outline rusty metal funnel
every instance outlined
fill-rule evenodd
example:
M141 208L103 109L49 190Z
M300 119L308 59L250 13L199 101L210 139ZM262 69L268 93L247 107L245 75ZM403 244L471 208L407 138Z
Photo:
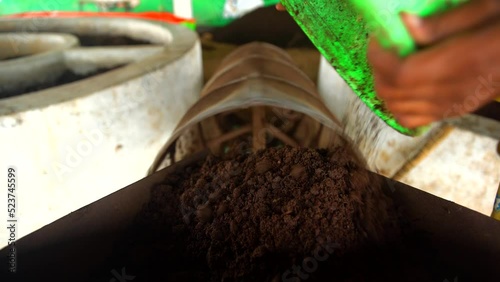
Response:
M149 174L178 161L192 154L208 148L215 154L233 154L275 146L296 146L316 148L326 148L340 146L353 149L353 153L362 160L359 153L354 151L348 138L344 135L342 126L335 116L326 108L316 90L315 84L295 65L285 51L272 45L264 43L250 43L239 48L225 58L213 77L206 84L197 103L192 106L180 121L171 137L162 148L150 169Z

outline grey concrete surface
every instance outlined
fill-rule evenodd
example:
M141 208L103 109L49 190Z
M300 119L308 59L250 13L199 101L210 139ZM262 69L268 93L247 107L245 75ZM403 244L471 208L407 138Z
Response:
M145 176L149 166L161 147L169 137L181 116L198 98L203 81L201 50L197 35L184 27L134 19L80 18L76 19L0 19L0 32L16 33L19 41L34 33L43 36L48 33L66 33L70 37L82 38L92 36L103 38L125 37L146 43L124 46L120 42L109 45L77 46L59 51L56 62L71 73L83 74L104 68L119 67L110 71L81 80L21 95L0 99L0 167L14 166L18 169L17 215L19 219L18 238L23 236L63 216L134 182ZM3 228L0 232L0 246L7 244L7 230ZM54 75L51 69L45 68L38 71ZM32 75L20 75L27 84ZM0 197L0 203L7 203L5 192ZM0 181L6 182L6 175L2 173ZM32 56L11 60L30 60ZM26 69L37 65L25 64Z
M22 34L9 32L0 34L0 98L3 98L1 93L10 92L16 89L23 90L34 85L45 82L53 82L64 72L65 68L63 60L63 51L78 45L78 38L69 34L45 33L41 34L31 33Z

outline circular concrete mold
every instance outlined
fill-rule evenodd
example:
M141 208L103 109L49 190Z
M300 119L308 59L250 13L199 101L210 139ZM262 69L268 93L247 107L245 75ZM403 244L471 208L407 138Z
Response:
M171 134L175 126L186 111L197 100L202 84L202 66L200 45L195 33L183 27L144 20L117 18L78 18L72 19L34 18L28 19L0 19L0 80L0 113L1 167L15 166L19 172L19 184L17 192L19 207L17 214L22 222L18 238L62 216L113 192L145 176L151 161ZM6 231L0 231L0 244L7 242ZM0 200L6 203L6 196L2 193Z
M11 96L25 91L31 86L47 83L53 83L64 71L63 51L76 46L79 40L74 36L65 34L54 34L50 33L36 34L24 34L22 38L16 38L18 33L5 33L0 35L0 50L2 50L0 56L0 67L0 98Z

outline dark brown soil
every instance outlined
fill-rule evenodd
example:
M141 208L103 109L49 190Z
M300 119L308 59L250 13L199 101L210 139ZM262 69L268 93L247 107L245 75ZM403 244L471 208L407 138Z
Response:
M272 148L255 154L239 156L235 159L223 161L209 159L198 172L182 185L181 206L185 222L189 225L191 240L190 250L196 257L205 257L214 276L225 280L252 276L253 280L273 279L295 264L301 265L303 259L316 252L323 252L330 247L336 257L355 250L370 237L378 238L387 219L387 204L379 184L342 149L333 151L291 148L281 149Z
M151 200L138 215L136 222L117 243L109 265L103 266L102 273L109 274L109 269L127 267L127 272L135 275L134 281L399 281L408 270L412 277L403 281L429 281L426 271L420 269L423 262L432 264L432 255L417 253L425 242L410 244L411 248L403 247L401 240L392 241L393 235L398 235L398 228L393 228L389 203L381 191L377 178L363 170L346 149L340 149L330 152L323 150L284 148L239 155L226 160L210 156L202 163L186 168L182 173L170 176L161 184L152 189ZM382 243L387 235L388 243Z

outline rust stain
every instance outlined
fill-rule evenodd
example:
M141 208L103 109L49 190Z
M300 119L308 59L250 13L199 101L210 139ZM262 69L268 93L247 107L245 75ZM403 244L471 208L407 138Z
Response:
M389 172L388 171L384 169L380 169L379 171L378 169L378 173L382 175L388 175Z
M387 142L388 146L393 147L396 145L395 140L392 139Z
M390 157L387 153L388 152L382 151L380 153L380 157L384 162L388 162L389 161Z
M157 131L161 131L162 129L162 120L163 122L162 116L163 116L161 111L158 108L154 107L150 107L147 111L148 115L151 117L150 122L150 124L153 130Z

